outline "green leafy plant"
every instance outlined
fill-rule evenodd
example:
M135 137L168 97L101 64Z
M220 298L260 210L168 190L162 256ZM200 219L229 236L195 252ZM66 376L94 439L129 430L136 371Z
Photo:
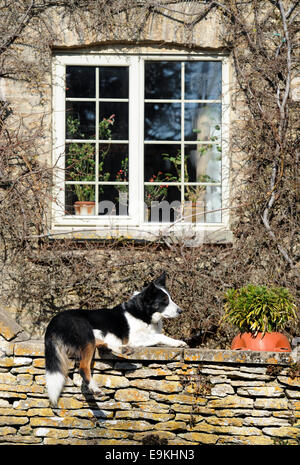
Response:
M96 163L95 159L94 144L88 143L74 143L76 142L68 144L66 163L67 174L70 181L95 182L95 169ZM84 184L74 184L74 190L79 201L95 201L95 189L94 185ZM111 140L111 127L114 123L115 114L114 114L107 118L103 118L99 124L99 138L103 140ZM98 169L100 181L108 181L110 177L110 173L104 171L104 161L110 149L110 144L109 144L100 148L99 153ZM80 128L80 120L71 116L67 116L67 133L75 138L85 138L84 134L79 132ZM103 194L103 188L99 184L99 192Z
M282 330L288 322L296 320L296 306L293 298L288 289L282 287L274 288L249 284L239 289L230 289L225 295L226 302L224 319L239 328L241 332L250 332L255 335L259 332L263 333Z

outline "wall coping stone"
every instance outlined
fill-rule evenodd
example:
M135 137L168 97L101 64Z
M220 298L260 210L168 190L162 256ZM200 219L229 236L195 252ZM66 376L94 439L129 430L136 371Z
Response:
M142 360L146 361L203 362L230 364L273 365L291 365L297 361L297 354L294 352L289 353L285 352L268 352L246 351L241 351L217 349L199 349L159 347L140 347L130 354L115 355L108 352L95 353L95 359L108 360L116 360L120 361L125 360L135 361ZM44 340L27 340L14 343L14 356L35 356L39 357L44 356Z
M3 311L0 310L0 336L2 336L6 341L17 340L25 340L30 338L30 336L24 330L7 312Z

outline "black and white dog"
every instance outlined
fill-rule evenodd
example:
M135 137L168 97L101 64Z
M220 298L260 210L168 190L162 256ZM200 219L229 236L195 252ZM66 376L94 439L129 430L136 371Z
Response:
M77 355L80 360L79 372L90 390L95 393L99 392L99 388L91 376L91 362L96 348L107 348L117 353L121 353L122 349L159 345L165 345L173 347L183 347L187 344L183 341L174 339L162 334L162 318L173 318L181 314L182 310L173 302L165 286L166 277L164 272L160 277L150 283L139 293L135 293L129 301L111 309L89 310L70 310L59 313L51 320L46 330L45 337L46 383L50 401L55 406L62 390L68 373L68 356Z

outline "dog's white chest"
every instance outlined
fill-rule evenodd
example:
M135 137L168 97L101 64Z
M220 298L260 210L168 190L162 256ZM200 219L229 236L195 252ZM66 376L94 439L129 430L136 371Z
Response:
M156 333L153 326L148 324L141 320L136 318L127 312L126 311L125 315L129 325L129 340L128 345L135 347L141 346L148 345L154 337Z

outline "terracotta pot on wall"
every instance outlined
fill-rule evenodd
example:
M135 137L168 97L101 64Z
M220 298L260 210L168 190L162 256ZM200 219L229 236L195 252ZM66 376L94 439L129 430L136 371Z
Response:
M76 201L74 204L75 214L77 215L84 216L88 216L95 215L95 202L91 201Z
M286 336L278 332L273 332L262 334L264 333L260 332L255 336L251 333L239 333L233 340L231 346L231 350L246 350L261 351L284 352L291 352L291 347L288 340Z

